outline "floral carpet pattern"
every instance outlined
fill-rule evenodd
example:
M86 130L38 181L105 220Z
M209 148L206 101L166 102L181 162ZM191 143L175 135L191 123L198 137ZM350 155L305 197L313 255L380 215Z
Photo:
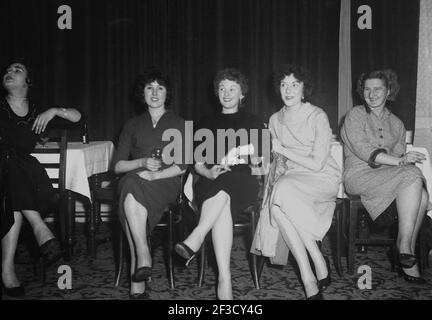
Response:
M114 286L115 271L114 254L112 240L98 245L97 257L93 258L87 255L84 224L77 224L76 236L77 240L72 260L68 263L61 261L46 270L46 281L43 285L40 276L34 276L33 267L23 245L19 246L17 256L17 273L26 289L26 299L37 300L120 300L129 299L129 286L126 263L119 287ZM360 289L357 283L362 273L351 275L346 274L345 258L343 260L344 274L339 277L330 258L332 283L324 293L325 300L391 300L395 299L412 300L432 300L432 268L425 270L424 275L429 284L423 285L410 284L390 270L390 263L386 254L387 248L379 247L370 247L366 253L358 253L356 257L356 268L365 265L371 267L372 289ZM241 233L235 233L231 266L234 298L240 300L304 300L304 291L292 263L282 267L265 264L260 280L261 290L255 289L247 260L245 240ZM182 259L175 259L175 289L170 289L164 259L164 249L159 240L164 238L162 233L154 235L153 248L153 273L149 293L151 300L211 300L216 298L216 278L214 260L210 256L202 288L197 287L197 261L193 261L187 269L182 263ZM56 272L61 264L70 265L72 272L72 289L59 290L58 281L62 274ZM99 237L109 237L111 232L107 222L101 226ZM330 256L328 241L323 242L323 252Z

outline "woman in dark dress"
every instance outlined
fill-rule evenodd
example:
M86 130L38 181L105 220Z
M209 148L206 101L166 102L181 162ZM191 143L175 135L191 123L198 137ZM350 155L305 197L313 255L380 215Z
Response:
M166 164L158 154L170 141L161 141L165 130L176 129L183 135L185 121L166 108L170 102L171 87L166 76L155 70L151 70L138 77L135 87L135 93L140 102L147 107L147 112L128 121L125 125L121 133L114 161L114 169L117 174L127 173L120 181L118 186L119 198L119 215L128 239L131 255L131 276L130 299L148 299L145 282L151 275L152 260L147 238L161 218L167 204L175 202L180 190L180 177L185 167L182 163ZM176 147L182 151L182 142Z
M81 118L81 113L74 109L58 108L51 108L41 112L28 98L32 80L28 67L22 63L16 62L9 65L2 79L3 88L6 92L6 96L0 100L0 152L2 160L2 172L8 172L7 176L1 178L2 189L7 196L8 207L2 211L1 228L2 262L2 280L6 295L15 297L24 295L24 290L15 273L14 258L19 235L24 217L29 221L40 249L41 256L45 259L45 264L49 265L59 259L61 255L59 243L45 223L41 215L45 214L53 198L53 189L45 170L35 158L30 155L35 147L40 134L44 132L47 126L54 118L59 117L77 123Z
M197 159L197 149L195 149L195 169L200 177L194 188L197 201L201 211L199 223L186 240L176 245L175 250L179 255L188 260L187 265L199 250L207 234L211 229L214 249L218 267L218 277L217 298L222 299L233 299L230 266L230 258L233 239L233 224L238 214L257 198L258 190L258 181L252 174L251 169L247 163L239 163L237 156L241 153L240 146L244 149L251 143L250 129L256 129L260 132L264 127L262 122L255 116L240 109L241 103L248 89L245 77L237 69L226 69L219 72L214 81L214 89L223 111L201 120L199 128L209 129L213 133L215 145L213 150L216 155L218 149L217 145L225 142L217 139L217 129L247 130L246 141L242 139L235 139L235 144L233 150L225 144L223 158L210 159L206 157L208 161ZM259 145L255 145L253 149L258 152Z

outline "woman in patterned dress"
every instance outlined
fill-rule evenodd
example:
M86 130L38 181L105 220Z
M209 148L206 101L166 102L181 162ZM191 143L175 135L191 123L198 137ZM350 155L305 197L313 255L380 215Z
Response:
M344 182L347 193L354 195L360 195L362 203L374 221L395 199L398 213L398 236L396 242L397 256L404 279L409 282L421 283L425 281L420 275L415 254L415 246L417 237L428 203L428 194L425 188L424 178L421 172L414 164L425 160L425 155L414 151L406 152L405 138L406 132L403 122L386 107L387 103L395 100L399 90L396 74L390 70L379 70L360 75L357 85L357 91L364 101L364 105L354 107L346 116L341 132L341 137L344 143L345 165Z

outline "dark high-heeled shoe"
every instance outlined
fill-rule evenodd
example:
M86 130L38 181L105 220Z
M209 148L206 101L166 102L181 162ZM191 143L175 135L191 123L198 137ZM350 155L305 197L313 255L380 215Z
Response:
M7 296L10 297L16 298L25 296L25 292L24 287L25 286L21 285L17 287L6 288L8 287L3 286L4 291Z
M59 260L62 256L62 252L59 241L55 238L52 238L44 243L39 247L39 251L41 256L43 260L44 265L47 267Z
M132 300L150 300L150 297L147 291L140 293L129 294L129 299Z
M398 271L399 271L399 276L403 277L405 281L410 283L417 284L425 284L428 282L422 277L418 277L409 275L400 267Z
M188 267L189 263L196 257L199 252L199 250L196 252L195 252L188 246L183 242L182 242L175 244L175 250L178 255L187 260L185 264L186 267Z
M306 300L325 300L323 296L321 291L318 291L318 293L309 297L306 298Z
M137 268L134 274L131 279L134 282L139 282L148 281L151 276L152 271L152 267L145 266L143 267Z
M331 272L330 265L329 261L327 257L325 257L326 264L328 273L327 277L326 277L322 279L318 280L318 287L320 291L324 291L331 283L331 278L330 274Z

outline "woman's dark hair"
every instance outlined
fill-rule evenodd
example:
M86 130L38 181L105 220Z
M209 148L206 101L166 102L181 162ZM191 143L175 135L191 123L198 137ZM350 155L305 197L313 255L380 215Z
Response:
M377 70L366 73L361 74L357 82L357 86L356 90L360 97L364 100L364 86L366 80L375 79L381 79L384 85L390 92L389 96L388 96L387 100L391 101L395 101L400 88L397 77L397 74L393 71L389 69L384 70Z
M286 77L292 75L299 81L303 83L303 97L302 101L308 101L311 96L313 86L311 77L309 71L301 66L293 64L287 64L282 66L274 72L273 80L273 84L275 92L280 95L280 89L281 81Z
M145 99L143 93L146 86L151 83L156 81L160 85L165 87L167 91L166 99L165 103L165 107L169 106L172 100L173 90L170 80L167 75L163 74L159 69L152 68L137 76L134 87L134 97L139 100L140 103L145 103Z
M238 69L232 68L227 68L219 71L216 75L213 82L214 91L217 97L218 94L220 82L224 80L229 80L238 83L241 89L241 92L244 97L247 93L249 88L248 87L247 79Z
M1 74L1 78L5 74L7 69L13 64L20 64L24 65L27 71L27 76L26 80L28 87L28 96L30 99L32 90L31 87L34 85L35 81L35 74L36 74L35 70L29 60L25 58L23 58L17 57L19 58L14 58L9 60L1 69L2 73ZM2 91L3 95L6 94L6 90L2 85Z

